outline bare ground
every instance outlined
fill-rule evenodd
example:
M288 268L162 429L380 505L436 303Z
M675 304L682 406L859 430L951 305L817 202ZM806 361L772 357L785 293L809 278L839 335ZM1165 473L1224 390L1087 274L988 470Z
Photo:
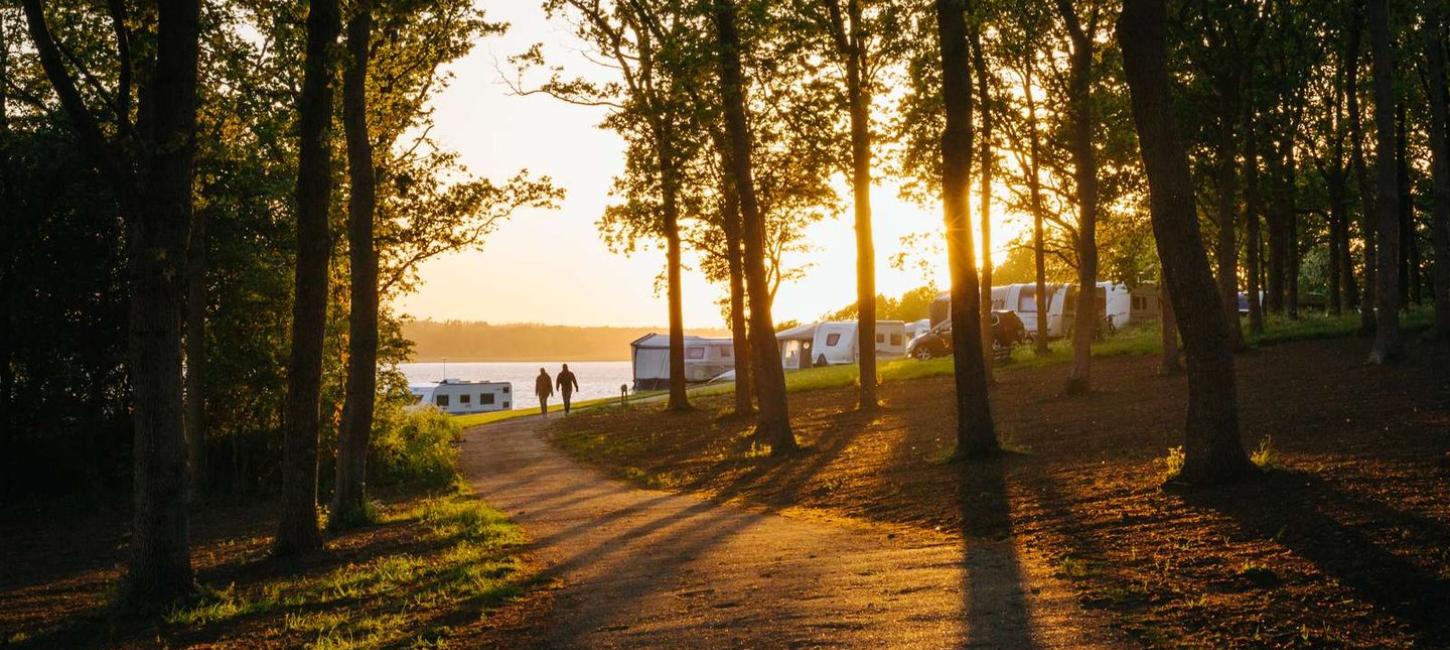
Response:
M1238 357L1238 390L1244 439L1250 451L1269 438L1280 468L1239 486L1183 492L1162 489L1166 450L1181 443L1186 387L1182 377L1160 377L1153 357L1094 359L1091 395L1062 397L1067 367L1003 370L992 393L998 429L1014 452L988 462L947 463L954 438L950 377L888 383L881 389L887 407L875 415L856 412L851 388L791 395L792 422L807 451L781 460L753 454L749 423L723 415L725 399L703 400L695 412L673 416L654 406L582 414L551 429L557 444L611 472L724 501L937 532L958 540L1005 538L1071 585L1080 603L1137 642L1162 647L1450 647L1450 350L1413 342L1401 362L1385 367L1363 366L1367 342L1346 338L1268 347Z
M848 647L936 648L949 647L1111 647L1119 643L1098 618L1082 608L1039 555L1013 540L969 541L910 528L827 517L788 516L627 485L580 466L548 445L536 429L542 420L528 419L469 430L463 449L465 473L485 500L512 515L531 536L531 554L553 587L502 611L490 642L502 647L738 647L761 648Z

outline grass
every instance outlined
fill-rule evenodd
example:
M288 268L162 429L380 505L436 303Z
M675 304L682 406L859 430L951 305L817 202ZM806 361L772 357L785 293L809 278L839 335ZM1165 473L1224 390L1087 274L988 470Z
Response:
M245 586L203 587L201 595L191 603L172 609L165 618L166 624L192 631L223 623L229 627L255 621L264 628L257 636L286 639L288 645L338 649L387 647L403 645L439 645L450 633L445 621L461 613L474 621L483 611L519 594L525 586L521 562L514 553L523 540L523 533L503 515L476 498L461 492L429 498L414 506L383 516L382 525L416 525L419 535L392 553L383 553L312 575L278 577Z

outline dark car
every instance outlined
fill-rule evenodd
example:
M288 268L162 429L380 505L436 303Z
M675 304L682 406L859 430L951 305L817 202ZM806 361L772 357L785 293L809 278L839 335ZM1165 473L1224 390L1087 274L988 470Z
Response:
M1026 330L1020 318L1014 312L1003 310L994 310L991 315L994 356L999 360L1004 360L1010 357L1012 347L1026 340ZM951 354L953 350L951 320L946 320L908 342L906 351L909 356L919 359L927 359Z

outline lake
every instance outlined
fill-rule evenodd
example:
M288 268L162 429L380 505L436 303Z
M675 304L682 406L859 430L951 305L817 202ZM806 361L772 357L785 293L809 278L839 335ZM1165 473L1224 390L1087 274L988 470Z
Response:
M562 363L557 361L528 361L524 362L440 362L399 364L399 368L411 383L440 381L446 378L476 381L505 381L513 383L514 409L537 408L538 403L533 391L535 378L540 367L546 368L551 377L556 377ZM632 370L630 361L608 361L604 362L569 362L570 368L574 373L581 389L574 394L574 401L604 397L617 397L620 393L620 385L632 385ZM557 394L550 402L552 407L560 403Z

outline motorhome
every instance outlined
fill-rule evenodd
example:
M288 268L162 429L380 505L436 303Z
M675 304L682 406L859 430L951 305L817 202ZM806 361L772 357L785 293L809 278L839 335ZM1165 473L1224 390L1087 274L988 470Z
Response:
M418 405L432 405L448 414L457 415L508 410L512 409L512 390L510 382L487 381L468 381L457 379L446 379L436 383L419 383L409 384L410 391L417 399Z
M814 366L852 364L858 362L860 349L858 323L853 321L836 321L808 324L785 330L777 334L777 340L780 346L783 366L788 369L802 369ZM874 347L876 357L904 357L907 342L906 325L903 321L878 321Z
M711 338L685 335L684 340L685 381L693 383L708 381L735 366L733 340L729 338ZM666 335L652 333L631 342L634 391L663 389L668 387L670 376L669 351L670 337Z

